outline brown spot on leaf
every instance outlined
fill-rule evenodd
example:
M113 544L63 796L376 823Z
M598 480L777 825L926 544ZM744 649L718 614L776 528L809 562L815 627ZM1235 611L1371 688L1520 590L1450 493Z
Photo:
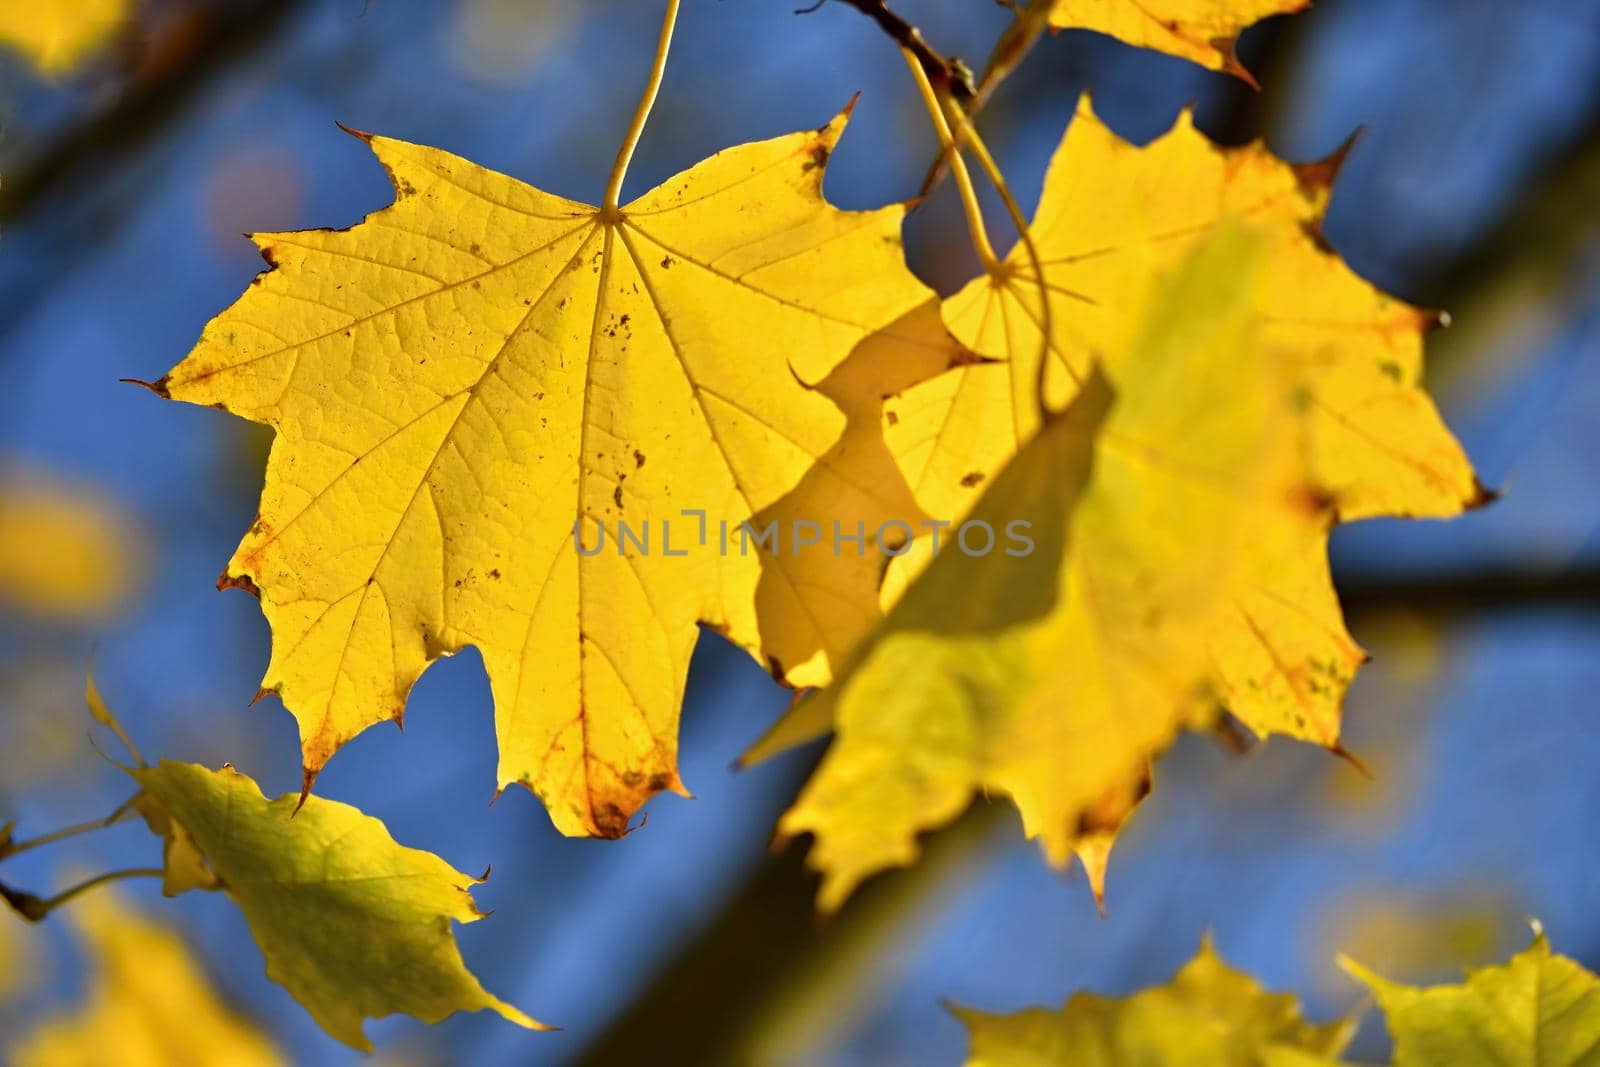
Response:
M968 473L961 478L960 483L963 487L970 488L977 486L984 480L984 474L980 471L973 471Z
M225 570L219 577L216 584L218 591L230 589L242 589L258 599L261 599L261 592L259 588L249 575L230 576Z

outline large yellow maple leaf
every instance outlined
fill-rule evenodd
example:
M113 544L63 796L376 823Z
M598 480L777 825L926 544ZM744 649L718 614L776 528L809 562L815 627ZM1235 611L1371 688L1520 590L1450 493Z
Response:
M949 822L980 792L1008 794L1053 864L1080 852L1098 884L1111 836L1137 800L1146 766L1180 728L1203 721L1214 701L1206 636L1228 612L1227 598L1260 527L1281 509L1302 509L1304 474L1297 444L1306 420L1293 402L1299 384L1282 362L1239 355L1259 351L1260 326L1248 297L1265 259L1266 238L1227 227L1206 241L1155 291L1142 316L1143 330L1120 361L1105 366L1116 400L1095 376L1063 414L1045 423L1002 468L967 519L830 686L801 707L751 754L758 758L830 723L837 734L822 764L778 826L782 834L813 833L812 865L825 873L818 906L831 911L869 874L915 858L917 833Z
M1052 26L1059 28L1084 28L1113 36L1134 45L1161 51L1252 80L1234 55L1234 40L1243 29L1270 16L1304 10L1311 0L1055 0L1049 15Z
M1056 405L1070 397L1095 361L1114 367L1126 356L1151 292L1210 232L1230 221L1245 221L1268 235L1267 263L1248 299L1258 321L1260 352L1297 378L1306 424L1302 448L1310 471L1302 506L1280 508L1262 517L1247 561L1230 592L1233 610L1211 636L1211 651L1227 707L1259 734L1279 733L1337 747L1343 695L1366 655L1346 630L1328 570L1325 541L1334 522L1377 516L1446 517L1487 499L1469 463L1420 385L1424 331L1432 317L1385 295L1353 273L1320 236L1335 167L1286 165L1259 146L1219 148L1196 131L1186 111L1172 131L1143 148L1124 142L1101 123L1084 100L1050 166L1030 234L1043 270L1048 316L1030 253L1020 243L999 266L945 301L944 318L958 339L999 363L975 363L911 389L886 409L886 435L923 510L947 520L963 515L986 478L1035 432L1040 357L1049 348L1044 390Z
M815 633L862 628L858 604L840 604L828 582L800 582L793 553L762 553L738 533L739 523L786 500L807 475L824 467L848 422L843 409L814 388L861 343L931 298L905 267L899 239L904 207L849 213L828 205L821 193L825 164L845 124L844 115L819 129L726 150L622 207L594 207L557 197L439 150L362 134L393 179L396 202L348 230L256 235L272 269L207 327L194 351L154 387L171 398L220 407L276 429L259 514L222 578L257 592L274 634L265 683L299 719L307 784L332 753L370 724L401 717L409 689L430 661L469 645L480 649L494 688L501 782L531 786L563 832L616 837L651 794L683 789L676 767L676 728L688 660L702 621L786 672L762 640L799 614ZM757 587L777 582L776 620L756 616ZM954 346L910 330L907 345ZM621 523L649 544L621 541ZM826 677L826 648L812 669Z

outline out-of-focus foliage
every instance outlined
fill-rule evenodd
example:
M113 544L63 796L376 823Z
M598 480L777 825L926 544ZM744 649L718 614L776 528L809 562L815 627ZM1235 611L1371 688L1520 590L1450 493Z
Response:
M288 1063L264 1034L217 995L212 984L177 933L129 908L111 891L102 890L74 905L70 915L89 955L90 981L85 1004L75 1013L42 1023L9 1050L15 1067L264 1067L282 1067Z
M683 788L676 764L678 715L697 622L707 622L765 660L767 633L798 625L828 635L841 609L827 572L838 556L719 547L718 525L732 528L793 490L841 436L845 413L805 382L819 382L862 341L930 299L905 266L899 236L904 207L843 213L821 197L824 166L844 126L843 116L820 129L725 151L617 211L568 202L440 151L377 137L367 139L396 184L396 203L351 229L256 236L275 266L207 328L194 352L155 387L173 398L223 407L278 430L258 518L227 568L228 580L258 592L275 637L265 681L300 721L305 772L312 778L340 745L373 723L400 718L412 685L431 661L472 644L481 651L496 695L501 785L521 781L539 794L562 832L617 837L650 795ZM755 589L769 573L789 589L758 622ZM795 682L826 678L828 655L793 665ZM654 538L651 548L619 551L621 522ZM682 513L703 509L710 534Z
M968 366L908 392L886 434L921 504L931 515L954 519L963 513L979 478L1005 460L1036 427L1031 396L1049 321L1047 391L1056 404L1072 394L1097 359L1114 366L1126 358L1163 280L1214 227L1242 220L1264 229L1270 244L1249 300L1261 350L1292 383L1305 425L1299 445L1310 467L1300 507L1283 508L1253 536L1252 557L1228 592L1232 606L1209 641L1228 708L1260 735L1279 733L1331 746L1338 743L1341 700L1365 655L1346 631L1326 563L1326 535L1334 522L1378 516L1451 516L1483 499L1471 467L1420 385L1424 315L1388 297L1355 275L1318 235L1331 188L1332 167L1293 168L1260 147L1221 149L1195 130L1188 111L1171 132L1142 148L1121 140L1084 103L1056 151L1030 231L1049 296L1048 319L1030 251L1018 244L998 274L979 277L945 303L945 317L959 341L1004 363Z
M540 1030L541 1024L485 991L463 964L450 923L481 919L469 890L474 881L433 854L397 845L380 821L339 802L309 796L298 812L293 794L268 801L253 780L227 766L216 772L197 765L163 761L158 766L130 771L153 804L166 814L166 821L148 816L153 827L187 831L185 837L168 837L168 892L207 885L197 872L201 860L244 914L267 961L267 975L287 988L330 1034L355 1047L372 1051L363 1029L363 1020L401 1012L434 1023L458 1011L491 1010L520 1025Z
M1055 0L1050 11L1050 23L1057 28L1082 28L1112 35L1131 44L1170 53L1219 70L1249 77L1234 57L1234 38L1246 27L1269 16L1303 10L1311 0Z
M128 0L0 0L0 45L14 49L24 55L46 76L59 77L68 73L105 44L127 17Z
M1226 965L1208 940L1167 985L1148 989L1121 1000L1084 992L1076 994L1059 1009L1032 1008L1012 1015L993 1015L958 1007L952 1009L968 1027L972 1044L966 1067L1303 1067L1334 1064L1355 1030L1353 1020L1315 1025L1304 1020L1294 996L1268 992L1251 977Z
M29 944L21 935L22 925L7 918L7 922L0 922L0 1004L8 1001L26 988L25 978L36 969L37 964Z
M1225 965L1208 940L1169 984L1117 999L1079 992L1059 1010L1036 1008L1005 1016L953 1008L971 1032L969 1067L1309 1067L1336 1064L1354 1032L1355 1019L1318 1025L1305 1022L1292 995L1268 993L1250 977ZM1465 984L1419 988L1388 981L1345 958L1340 963L1373 991L1395 1043L1393 1067L1589 1067L1600 1062L1600 979L1568 958L1553 954L1541 930L1531 946L1504 965L1470 971Z
M581 0L542 0L537 4L529 4L522 0L460 0L456 6L456 35L452 45L458 66L465 75L475 79L514 84L541 61L565 46L582 13Z
M1506 955L1505 933L1519 920L1508 889L1495 890L1487 886L1435 894L1407 894L1387 885L1377 885L1337 902L1316 941L1330 961L1338 952L1362 961L1379 972L1407 982L1436 979L1458 974L1463 966L1488 962ZM1345 987L1348 978L1336 968L1329 966L1324 991Z
M1416 988L1390 982L1348 959L1343 965L1375 993L1395 1044L1394 1067L1591 1067L1600 1062L1600 978L1569 958L1552 953L1543 930L1537 930L1532 945L1505 965L1472 970L1463 984Z
M1265 235L1226 225L1210 234L1153 287L1136 336L1105 369L1116 398L1107 415L1103 386L1086 385L1067 414L1048 422L1000 472L971 515L999 539L1022 519L1036 547L975 557L949 545L910 588L850 670L795 716L811 724L833 722L836 742L779 829L816 834L813 863L825 872L820 906L834 909L867 874L913 860L918 832L949 822L979 790L1004 792L1016 800L1026 829L1060 865L1084 842L1103 850L1140 791L1128 789L1181 726L1207 721L1214 703L1207 636L1233 616L1228 594L1280 510L1302 511L1309 486L1299 447L1307 428L1296 381L1258 321L1252 294L1264 280L1271 245ZM1113 797L1111 818L1092 818Z
M105 498L89 489L62 484L37 472L10 468L0 473L0 600L14 609L54 621L79 622L100 620L122 604L141 565L141 555L131 518Z

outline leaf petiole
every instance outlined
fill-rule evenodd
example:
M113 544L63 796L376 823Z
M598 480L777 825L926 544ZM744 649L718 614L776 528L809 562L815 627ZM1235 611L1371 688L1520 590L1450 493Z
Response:
M140 877L164 877L164 869L156 867L145 867L113 871L91 878L49 898L41 898L35 895L0 885L0 898L25 920L36 923L41 921L53 911L92 889L111 882Z
M628 132L619 151L609 179L601 209L603 219L615 217L619 209L620 194L626 173L656 99L663 77L681 0L668 0L652 71Z
M27 851L81 834L108 827L126 818L134 812L133 804L139 794L135 794L122 804L108 816L68 826L27 840L17 841L0 836L0 860Z
M963 108L954 102L946 100L944 104L947 116L953 117L959 142L970 148L1001 199L1027 254L1040 301L1039 327L1041 338L1039 347L1036 397L1041 416L1047 419L1052 413L1047 402L1045 393L1046 375L1051 353L1051 339L1053 332L1053 311L1041 257L1026 218L1008 185L1000 168Z
M986 272L994 276L1001 272L1002 266L988 237L977 195L964 159L955 142L939 95L932 85L925 70L915 54L909 49L902 47L902 52L922 96L924 105L938 137L961 195L963 207L974 249Z

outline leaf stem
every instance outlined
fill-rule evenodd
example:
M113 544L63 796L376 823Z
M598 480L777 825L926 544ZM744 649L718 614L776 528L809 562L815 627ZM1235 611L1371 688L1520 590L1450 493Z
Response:
M662 81L680 6L680 0L667 0L667 7L650 76L628 132L619 151L609 179L601 209L602 215L614 216L618 213L621 190L630 163L654 104Z
M85 694L87 706L92 716L99 722L109 728L124 746L129 755L140 768L148 766L139 750L120 722L112 712L99 690L94 677L92 658L86 671Z
M1047 369L1052 352L1053 310L1041 256L1029 228L1028 221L1011 191L1000 168L963 108L956 103L946 101L947 114L954 118L960 140L970 148L1002 200L1027 255L1040 301L1039 329L1041 334L1036 383L1036 397L1041 416L1047 419L1053 414L1046 400L1045 388ZM1066 366L1067 373L1075 378L1071 366Z
M88 891L105 884L120 880L142 877L165 877L164 869L157 867L126 869L108 872L87 880L49 898L41 898L29 893L13 890L0 884L0 897L25 920L36 923L41 921L53 911Z
M986 272L997 275L1001 269L1001 264L992 247L983 221L981 209L969 172L953 138L941 99L933 87L922 64L910 49L902 48L902 53L922 96L925 107L932 122L960 192L973 247Z
M974 91L958 104L965 116L971 120L983 109L997 88L1022 63L1049 25L1049 14L1055 0L1030 0L1026 8L1008 2L1016 17L997 42ZM919 192L919 196L927 196L938 185L946 170L946 155L942 153L930 165ZM957 144L964 145L962 131L956 130Z
M122 804L108 816L65 827L33 838L21 841L0 840L0 860L5 858L81 834L108 827L122 820L133 812L133 804L138 794Z

